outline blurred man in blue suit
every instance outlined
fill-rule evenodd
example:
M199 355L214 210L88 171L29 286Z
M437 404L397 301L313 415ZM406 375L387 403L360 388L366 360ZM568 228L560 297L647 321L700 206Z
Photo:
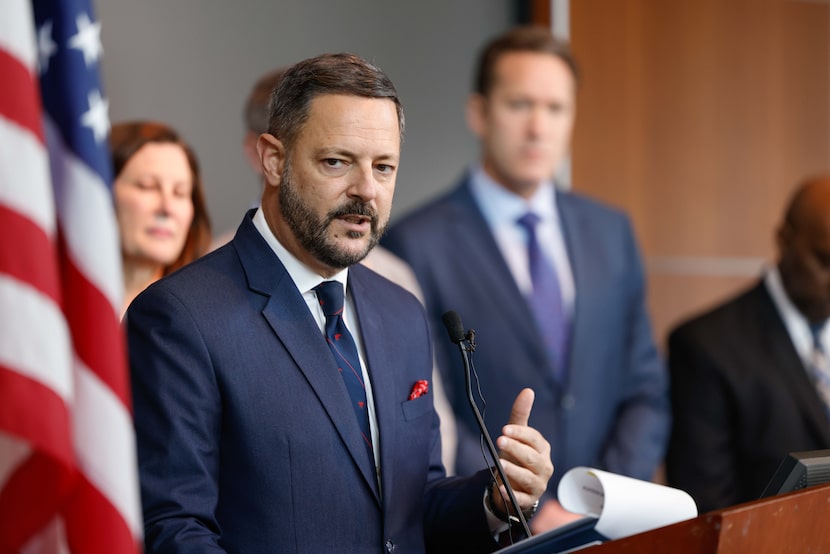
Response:
M146 545L146 552L276 552L297 553L486 552L499 548L494 538L504 527L503 486L486 470L468 478L447 478L441 463L441 439L429 384L433 367L426 318L421 304L409 293L358 263L377 242L389 219L403 132L403 112L393 85L378 68L351 54L334 54L301 61L286 72L276 93L268 132L257 139L265 186L260 208L249 211L231 242L144 291L126 312ZM521 509L531 514L551 475L550 446L538 431L527 426L534 392L522 390L497 445Z
M465 398L464 375L457 352L441 329L440 314L453 308L477 334L476 366L486 405L490 434L498 434L500 422L510 413L513 396L529 385L537 394L532 422L550 442L557 475L550 483L542 505L531 525L537 532L574 519L556 501L557 480L571 467L587 465L646 480L652 478L664 453L670 424L667 373L654 344L645 304L644 274L631 226L624 214L576 194L557 190L552 179L568 155L575 114L577 70L568 48L543 28L521 27L495 39L482 51L467 114L468 124L481 141L482 161L472 166L453 190L394 224L382 243L409 263L421 283L436 344L437 360L457 416L459 445L457 473L472 474L483 466L478 430Z

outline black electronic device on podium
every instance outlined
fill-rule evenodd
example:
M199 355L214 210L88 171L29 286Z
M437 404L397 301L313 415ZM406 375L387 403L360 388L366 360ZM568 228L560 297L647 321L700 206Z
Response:
M787 493L813 486L830 482L830 449L820 450L792 452L785 456L762 494L761 498Z

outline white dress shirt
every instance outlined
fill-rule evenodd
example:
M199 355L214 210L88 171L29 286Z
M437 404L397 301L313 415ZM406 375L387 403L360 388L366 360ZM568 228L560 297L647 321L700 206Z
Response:
M345 297L343 317L346 325L353 337L357 347L367 401L370 430L372 443L378 445L378 430L371 383L368 375L362 338L352 297L348 285L348 267L330 278L324 278L311 270L286 249L277 239L269 228L261 209L257 209L252 222L282 263L298 290L302 295L323 336L325 335L325 315L319 304L314 288L324 281L333 280L342 283L345 289ZM380 476L379 448L373 448L377 475Z
M286 249L277 239L271 231L261 209L257 209L252 220L256 228L280 260L297 288L301 293L322 334L325 335L325 316L319 304L314 287L327 280L335 280L343 284L346 291L343 316L347 327L354 338L358 351L369 411L369 420L372 443L378 445L377 423L371 383L367 371L363 343L351 295L347 286L348 278L348 268L327 279L313 272ZM501 522L483 501L490 531L497 535L507 529L507 524ZM373 448L379 488L381 485L380 474L379 448Z
M777 266L772 266L766 270L764 277L764 283L783 321L794 346L805 367L810 367L813 359L813 338L808 321L794 305L786 293ZM819 340L824 351L828 352L830 325L826 325L820 334Z
M540 222L537 226L537 239L543 253L556 271L565 311L568 317L572 317L576 293L573 275L566 248L556 203L555 187L551 181L543 183L530 199L525 199L509 191L491 179L480 166L471 170L471 192L495 238L500 251L518 287L523 294L528 295L533 291L529 265L526 233L515 221L530 210L540 217Z

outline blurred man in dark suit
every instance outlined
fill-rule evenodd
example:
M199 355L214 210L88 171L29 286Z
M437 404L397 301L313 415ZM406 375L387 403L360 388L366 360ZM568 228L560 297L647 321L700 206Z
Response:
M830 448L830 370L826 356L830 343L830 330L826 324L830 313L830 175L807 180L796 189L777 233L778 261L750 288L717 307L682 324L669 337L669 358L674 421L667 459L668 484L689 491L703 512L757 499L784 457L790 452Z

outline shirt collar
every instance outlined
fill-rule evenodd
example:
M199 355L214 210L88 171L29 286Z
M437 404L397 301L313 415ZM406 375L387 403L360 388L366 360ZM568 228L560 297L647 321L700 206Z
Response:
M786 292L777 266L772 266L767 269L764 279L765 285L786 327L796 349L802 359L809 360L812 354L813 344L812 334L808 321L792 302ZM825 350L828 343L828 325L825 325L821 332L819 339Z
M345 292L348 275L348 268L342 270L330 278L325 278L319 275L298 259L282 245L272 232L264 216L262 209L258 208L253 218L254 225L282 263L301 294L306 294L323 281L334 280L342 282Z
M544 181L531 198L526 199L510 191L492 179L480 165L472 168L470 178L471 192L491 227L495 228L505 225L515 225L517 219L529 211L533 211L544 221L557 221L557 217L555 188L552 181Z

